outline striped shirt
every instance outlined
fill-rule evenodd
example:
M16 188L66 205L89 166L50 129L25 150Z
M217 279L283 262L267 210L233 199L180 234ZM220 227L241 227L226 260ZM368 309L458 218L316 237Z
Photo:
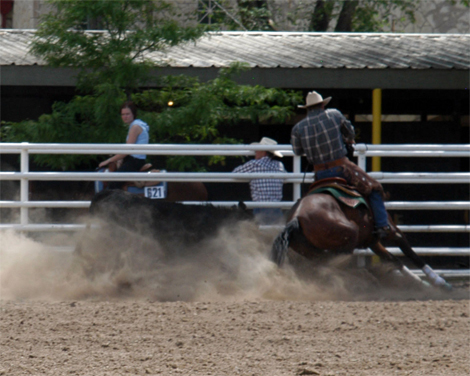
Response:
M315 109L308 112L307 117L296 124L293 128L291 134L291 142L295 155L301 155L306 154L308 160L312 165L334 161L347 155L347 150L343 140L342 131L350 138L354 138L355 132L351 122L347 120L339 110L335 109Z
M250 181L251 196L253 201L282 201L283 179L255 179ZM234 173L285 173L286 171L282 162L272 159L266 155L265 157L251 160L233 170Z

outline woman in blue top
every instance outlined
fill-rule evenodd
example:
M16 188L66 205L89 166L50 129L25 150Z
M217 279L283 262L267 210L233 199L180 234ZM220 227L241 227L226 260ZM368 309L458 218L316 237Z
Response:
M149 126L144 122L142 120L136 119L137 113L137 109L134 103L130 101L126 101L121 107L121 117L124 123L129 125L129 129L126 141L127 144L149 144ZM122 160L122 163L116 172L138 172L145 163L146 154L133 154L129 155L125 154L117 154L98 164L101 168L113 162L117 162ZM125 182L111 182L108 186L109 189L121 189L124 183Z

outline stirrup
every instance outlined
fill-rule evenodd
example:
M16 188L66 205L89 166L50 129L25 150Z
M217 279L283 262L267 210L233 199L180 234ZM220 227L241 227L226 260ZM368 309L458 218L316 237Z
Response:
M390 226L388 225L383 227L377 228L375 229L374 234L380 239L378 240L383 239L388 237L392 234L392 230Z

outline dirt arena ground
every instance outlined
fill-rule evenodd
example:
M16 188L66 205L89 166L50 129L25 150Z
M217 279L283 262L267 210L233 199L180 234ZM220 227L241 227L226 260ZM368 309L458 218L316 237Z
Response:
M118 239L93 238L86 247L96 246L89 254L124 247L119 263L109 262L110 252L91 260L92 271L69 252L55 251L42 243L13 233L2 233L0 241L0 375L261 375L409 375L462 376L470 374L470 306L468 281L459 282L452 293L430 289L394 288L374 285L372 280L362 280L355 275L330 273L328 267L315 272L326 278L306 278L288 265L280 271L267 258L267 236L260 238L247 228L222 235L203 245L205 252L182 260L164 260L157 251L155 257L145 258ZM154 249L155 245L142 241L139 246ZM66 239L55 239L49 244L61 244Z

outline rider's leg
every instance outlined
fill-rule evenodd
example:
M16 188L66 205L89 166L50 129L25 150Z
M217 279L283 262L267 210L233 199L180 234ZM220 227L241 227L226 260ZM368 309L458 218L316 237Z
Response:
M388 221L388 217L382 197L381 193L377 190L372 190L369 196L369 200L373 214L375 223L376 231L380 238L386 237L390 232L390 227Z
M120 168L115 171L118 172L138 172L143 165L145 164L145 160L144 159L140 159L134 158L130 156L126 156L124 159L122 164ZM108 184L108 189L122 189L122 188L125 183L125 182L116 181L114 182L110 182L109 186Z

